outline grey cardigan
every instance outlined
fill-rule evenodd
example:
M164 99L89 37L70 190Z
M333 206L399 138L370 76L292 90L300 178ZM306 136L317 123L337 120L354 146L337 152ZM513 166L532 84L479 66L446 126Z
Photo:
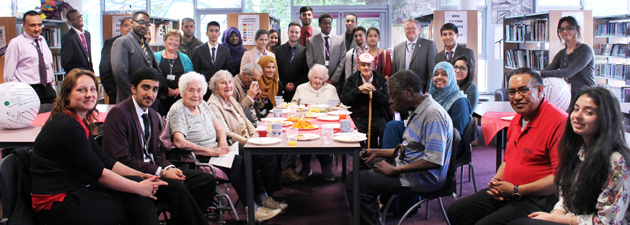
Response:
M566 55L566 48L559 51L555 56L552 61L547 67L540 71L542 77L552 77L567 78L568 83L571 85L571 90L572 98L578 94L582 89L596 85L594 78L594 54L593 50L589 45L582 43L570 54Z

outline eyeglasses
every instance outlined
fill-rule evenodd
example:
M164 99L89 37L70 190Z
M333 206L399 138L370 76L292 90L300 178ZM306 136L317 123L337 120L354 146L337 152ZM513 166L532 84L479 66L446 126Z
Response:
M515 96L517 92L522 96L523 96L529 93L531 89L538 87L536 86L532 87L528 87L524 86L525 87L521 87L515 90L516 89L509 89L508 88L507 93L510 97L514 97Z
M83 15L79 15L78 17L72 19L68 19L72 21L77 20L83 18Z
M147 25L147 26L151 25L151 22L142 20L133 20L132 18L133 21L141 25Z
M569 27L562 27L558 28L558 33L560 33L564 31L571 31L575 29L575 27L571 26L567 26Z
M457 69L462 70L468 70L468 68L464 66L459 67L461 66L453 66L454 70L459 70Z

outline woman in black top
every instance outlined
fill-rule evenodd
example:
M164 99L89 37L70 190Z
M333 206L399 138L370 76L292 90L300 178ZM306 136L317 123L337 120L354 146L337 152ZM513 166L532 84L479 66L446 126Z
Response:
M571 16L560 18L558 25L558 37L565 42L565 48L559 51L554 57L552 61L547 67L540 71L542 77L553 77L566 78L571 87L571 93L572 99L583 89L596 85L594 78L594 53L592 48L586 44L581 42L581 38L580 27L575 18Z
M65 78L58 97L55 102L50 117L35 140L31 161L31 172L33 208L46 224L159 224L153 201L158 186L167 184L157 177L134 170L110 158L98 145L88 129L97 116L96 104L98 97L96 86L97 82L96 77L88 70L73 69ZM120 175L133 176L128 179Z
M165 50L154 53L156 59L163 74L166 79L168 87L168 97L161 101L167 111L168 111L174 102L181 98L179 94L178 86L179 78L185 73L193 71L193 66L189 57L185 54L178 51L178 50L182 36L178 30L171 30L165 35L164 42Z

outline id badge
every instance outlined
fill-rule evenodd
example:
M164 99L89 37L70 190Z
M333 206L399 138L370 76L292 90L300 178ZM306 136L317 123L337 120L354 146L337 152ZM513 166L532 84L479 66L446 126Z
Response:
M176 77L175 75L171 74L170 74L166 76L167 80L172 81L174 81Z
M325 66L328 67L329 65L329 61L327 61L329 60L325 61Z

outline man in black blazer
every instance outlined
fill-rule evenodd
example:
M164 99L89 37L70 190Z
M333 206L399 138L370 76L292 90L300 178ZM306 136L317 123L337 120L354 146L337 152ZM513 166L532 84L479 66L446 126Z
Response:
M274 51L278 65L279 78L282 84L284 84L284 89L283 98L287 101L291 101L295 93L295 90L299 85L308 81L307 72L308 74L308 67L306 61L306 48L300 44L298 42L300 38L301 25L296 22L290 22L288 29L289 40L284 44L276 48Z
M159 146L159 136L161 132L161 117L150 107L155 99L160 85L162 73L154 69L145 67L136 71L133 77L131 89L132 95L114 107L109 112L104 125L103 150L113 158L129 167L148 174L160 176L160 179L169 184L165 186L161 186L155 194L159 201L168 204L168 209L172 216L171 220L173 224L187 224L207 225L208 223L203 214L207 209L214 197L216 185L216 178L210 174L195 170L185 169L181 170L174 167L172 163L167 160L164 153Z
M206 34L209 38L208 42L195 48L192 59L193 67L195 71L205 76L207 83L215 73L220 70L228 70L229 66L230 50L226 46L218 44L218 39L220 35L220 25L217 21L212 21L207 24L207 30ZM207 101L211 94L211 91L207 91L206 96L205 94L203 99Z
M109 104L116 103L117 89L116 83L112 73L111 60L111 49L113 44L115 40L122 36L126 35L130 32L132 28L132 24L131 17L125 17L121 20L120 27L120 35L105 40L101 54L101 61L99 66L100 76L101 82L109 98Z
M474 53L472 50L465 47L457 44L457 38L459 37L458 30L456 25L452 23L446 23L440 29L442 41L443 41L445 49L437 54L435 59L436 63L444 61L447 61L453 64L455 59L459 56L464 55L471 59L474 66L475 60Z
M62 66L66 73L70 72L72 69L77 68L93 71L93 66L91 54L91 34L87 31L83 30L83 16L77 9L71 9L65 14L71 27L67 33L62 36L61 41L61 51L60 49Z

